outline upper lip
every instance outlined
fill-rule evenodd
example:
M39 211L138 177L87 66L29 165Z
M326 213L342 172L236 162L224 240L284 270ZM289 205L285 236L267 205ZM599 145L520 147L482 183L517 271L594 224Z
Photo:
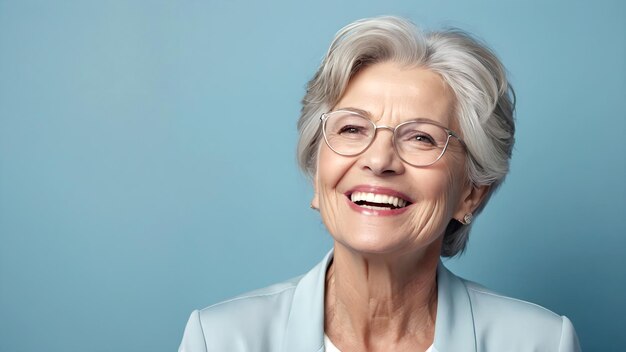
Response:
M377 186L371 185L359 185L352 188L344 194L349 198L352 193L357 192L364 192L392 196L400 198L410 203L413 203L413 201L410 197L403 193L388 187Z

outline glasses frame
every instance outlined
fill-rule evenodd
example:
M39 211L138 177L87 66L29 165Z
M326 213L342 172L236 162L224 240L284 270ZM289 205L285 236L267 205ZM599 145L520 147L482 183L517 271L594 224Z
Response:
M319 117L322 124L322 131L326 145L334 152L339 155L346 156L356 156L365 152L372 144L376 138L377 133L379 129L386 129L392 132L392 142L395 153L403 162L415 167L428 167L440 160L448 148L451 136L459 141L465 151L467 151L467 146L461 137L454 131L446 127L425 118L418 118L406 121L399 124L394 127L386 125L378 125L370 119L357 112L349 110L335 110L324 113ZM403 126L415 122L428 124L436 126L444 130L447 134L446 142L439 156L431 163L422 165L409 162L404 158L402 156L396 143L396 131ZM340 153L331 146L326 135L326 122L331 115L338 112L348 113L359 116L370 123L374 128L374 135L362 151L355 153Z

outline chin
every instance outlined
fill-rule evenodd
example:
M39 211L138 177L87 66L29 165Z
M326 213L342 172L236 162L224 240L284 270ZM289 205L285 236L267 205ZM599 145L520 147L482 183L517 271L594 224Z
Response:
M347 236L335 237L335 242L350 251L364 255L399 255L413 252L414 253L422 251L428 252L431 250L440 251L442 236L436 237L429 239L424 238L420 240L403 238L394 238L394 236L385 235L363 232L358 235L352 235L348 234Z
M407 245L406 241L394 241L389 238L385 238L380 235L361 235L357 236L352 236L348 238L335 239L336 242L350 251L362 254L379 255L397 253L407 249Z

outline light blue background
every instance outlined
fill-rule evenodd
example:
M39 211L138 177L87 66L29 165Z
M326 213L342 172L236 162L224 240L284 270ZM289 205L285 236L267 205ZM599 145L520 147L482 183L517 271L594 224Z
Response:
M366 4L361 1L270 2L226 1L0 1L0 351L175 351L190 311L231 296L303 273L320 260L332 244L316 213L308 208L312 191L295 164L296 122L305 83L311 78L336 30L355 19L382 14L404 15L426 28L458 26L484 38L505 62L518 95L518 138L509 179L476 223L466 256L448 263L455 272L507 294L535 302L572 318L586 351L618 351L626 346L626 263L624 251L626 244L626 145L626 3L622 1L393 1Z

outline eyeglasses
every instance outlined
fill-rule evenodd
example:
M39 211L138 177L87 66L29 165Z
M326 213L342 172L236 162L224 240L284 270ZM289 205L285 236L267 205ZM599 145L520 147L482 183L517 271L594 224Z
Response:
M449 147L451 137L457 139L463 148L466 148L465 143L454 131L424 119L417 119L404 122L394 128L386 125L378 126L369 119L356 112L347 110L338 110L322 114L320 118L325 141L329 148L339 155L348 156L355 156L361 154L373 143L378 129L387 129L393 133L392 140L394 147L400 159L409 164L418 167L425 167L433 164L441 158Z

